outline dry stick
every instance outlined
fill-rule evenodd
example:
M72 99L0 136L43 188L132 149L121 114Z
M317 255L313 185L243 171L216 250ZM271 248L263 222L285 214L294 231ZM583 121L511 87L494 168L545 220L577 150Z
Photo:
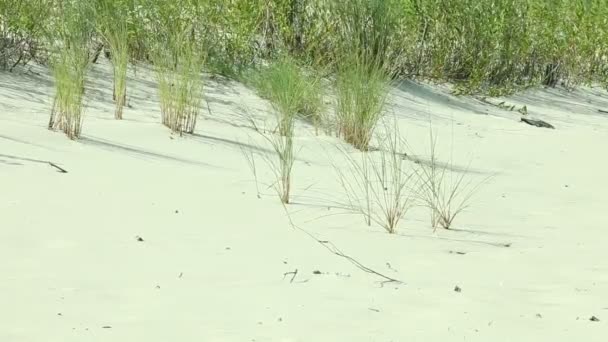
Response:
M23 58L23 56L22 52L21 52L18 59L17 60L14 64L10 67L9 72L12 72L15 67L20 63Z
M358 268L367 273L374 274L386 280L381 282L381 288L384 284L391 283L404 284L403 282L397 279L387 276L372 269L364 265L352 257L343 253L338 247L331 242L326 240L320 240L312 234L304 229L296 225L293 221L285 204L283 202L282 204L287 216L290 224L293 228L301 231L307 235L328 250L333 254L343 258L347 260Z
M598 109L598 112L608 114L608 110L606 110Z
M55 168L59 170L59 172L64 173L68 173L68 171L60 167L52 162L48 162L48 164Z
M289 272L284 273L283 278L284 280L286 276L291 274L292 276L291 280L290 278L290 283L294 283L293 282L295 278L298 273L298 269L295 269L295 271Z
M68 173L68 171L62 168L56 164L50 161L36 159L21 157L14 156L10 155L0 154L0 157L8 158L18 160L27 161L37 163L47 164L59 170L59 172L64 173Z
M213 116L213 115L210 109L209 102L206 98L204 99L207 105L208 112L211 119Z
M49 119L48 128L50 130L54 129L55 123L56 106L57 102L57 96L55 96L53 102L51 114Z
M255 158L253 154L253 151L249 151L249 155L243 146L240 147L241 151L245 157L254 176L255 184L256 185L257 197L260 200L261 196L257 174L257 168L255 164Z

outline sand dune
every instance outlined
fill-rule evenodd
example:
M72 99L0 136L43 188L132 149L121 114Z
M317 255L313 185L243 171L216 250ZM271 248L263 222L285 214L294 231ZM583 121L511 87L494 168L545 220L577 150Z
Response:
M320 240L328 241L369 268L404 282L382 284L383 278L363 271L346 259L333 254L301 230L294 229L271 187L272 175L261 160L258 164L260 199L243 151L253 151L258 158L270 149L249 124L244 112L263 119L272 109L250 89L237 82L215 78L206 80L206 104L193 136L176 137L161 125L154 78L144 66L130 74L125 121L114 121L110 70L105 61L93 67L87 86L87 107L82 139L76 142L46 128L53 94L52 81L46 68L37 66L0 76L0 342L134 341L604 341L608 339L608 250L606 244L608 221L608 161L604 149L608 140L608 107L607 92L596 88L531 90L511 97L485 100L452 96L446 87L406 81L391 90L389 114L395 114L412 156L422 161L428 156L429 121L437 131L440 159L451 157L458 172L466 172L473 181L487 180L474 197L471 207L458 218L452 230L432 230L426 209L412 208L393 236L377 226L367 227L360 216L340 209L343 195L331 164L344 157L336 147L350 148L334 137L319 135L305 123L298 123L296 132L299 151L294 169L293 204L288 205L291 221ZM556 130L533 127L519 121L521 114L504 106L526 107L529 117L551 122ZM62 174L50 162L68 171Z

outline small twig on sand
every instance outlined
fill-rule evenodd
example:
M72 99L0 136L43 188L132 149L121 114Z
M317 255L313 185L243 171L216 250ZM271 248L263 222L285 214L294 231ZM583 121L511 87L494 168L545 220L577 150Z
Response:
M361 270L367 273L373 274L380 277L384 279L384 280L380 282L382 288L387 283L405 284L403 282L394 278L387 276L368 267L364 265L354 258L350 256L345 254L336 246L332 242L318 239L314 235L302 228L296 225L293 221L285 204L283 202L283 207L287 215L290 224L293 228L301 231L307 235L328 250L333 254L343 258L347 260Z
M59 172L64 173L68 173L68 171L60 167L52 162L48 162L48 164L55 168L59 170Z
M205 99L205 103L206 102L209 115L210 119L211 117L212 119L213 115L210 108L209 103L209 101Z
M608 114L608 110L606 110L598 109L598 112Z
M8 158L16 160L27 161L35 163L47 164L57 169L58 169L59 172L64 173L68 173L68 171L62 168L56 164L52 162L47 160L43 160L28 158L10 155L0 154L0 157Z
M298 269L295 269L295 271L289 272L284 273L283 279L285 279L286 276L291 274L292 276L291 280L290 278L290 283L294 283L293 282L298 272Z
M556 128L552 125L542 120L536 120L524 118L519 119L526 124L538 127L543 128L555 129Z

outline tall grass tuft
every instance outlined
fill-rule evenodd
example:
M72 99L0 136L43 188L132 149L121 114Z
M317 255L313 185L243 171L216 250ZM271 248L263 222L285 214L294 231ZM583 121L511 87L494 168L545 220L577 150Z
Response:
M334 61L337 72L335 85L337 97L337 120L339 135L356 148L363 151L368 150L370 141L378 121L382 115L395 59L398 54L391 44L391 38L395 36L399 18L396 12L398 2L391 0L384 1L374 0L355 0L351 3L339 1L335 3L334 11L341 24L338 28L337 35L341 38L335 51Z
M96 0L96 8L97 28L105 44L109 49L113 72L113 99L115 102L115 118L119 120L123 118L123 109L126 104L127 78L127 70L129 59L129 28L128 24L129 18L129 9L125 1L107 0Z
M283 56L272 62L267 67L252 71L245 76L245 80L256 89L260 96L269 100L275 109L278 132L285 137L293 126L294 120L299 118L313 123L317 131L325 119L322 117L323 103L322 99L321 76L313 71L302 69L293 57Z
M431 220L431 224L434 229L441 227L445 229L452 227L455 218L461 213L468 208L471 199L474 194L483 183L475 184L467 176L467 169L456 171L455 172L453 162L443 163L438 160L436 149L437 139L431 128L430 133L430 158L428 162L424 163L420 163L420 168L415 170L416 177L419 184L419 189L417 195L422 204L430 210Z
M196 36L196 23L193 13L185 13L180 9L179 4L168 1L157 1L162 5L152 24L157 26L152 37L154 45L152 55L159 91L161 109L162 123L174 132L181 134L194 132L202 101L203 91L203 81L202 74L205 58Z
M383 69L374 62L368 62L360 58L352 57L350 63L346 62L338 66L338 73L335 81L337 98L336 115L339 135L343 137L345 141L361 151L367 151L375 128L383 113L390 80Z
M55 82L55 95L48 127L52 129L60 128L71 140L79 137L81 132L83 115L83 103L85 88L85 76L90 63L88 47L93 33L93 25L90 18L91 12L86 2L76 1L65 1L57 9L60 20L57 29L58 38L54 46L52 61L52 69Z
M267 161L273 170L277 179L276 186L280 199L283 203L289 203L291 192L291 174L295 159L294 146L294 136L295 120L299 115L316 120L319 110L320 94L318 90L318 79L313 80L300 69L295 60L290 57L282 57L271 64L266 68L256 72L248 79L257 88L259 93L270 101L276 115L276 128L268 136L259 130L272 146L278 158L278 162L272 161Z
M345 172L341 166L333 164L347 201L345 206L350 210L363 215L367 224L375 223L381 226L390 234L396 233L400 222L414 203L415 198L411 191L415 173L409 169L403 150L406 146L405 140L401 137L396 120L390 122L385 122L385 134L379 138L379 148L377 152L358 152L360 159L352 157L348 151L342 150L343 154L348 162L348 172Z

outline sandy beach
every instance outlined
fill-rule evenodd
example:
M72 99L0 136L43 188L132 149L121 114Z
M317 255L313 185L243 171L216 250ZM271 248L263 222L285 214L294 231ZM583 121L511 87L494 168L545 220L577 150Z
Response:
M608 159L603 148L608 144L608 98L605 89L588 87L533 89L500 99L452 95L449 86L403 81L391 88L387 115L393 115L409 147L410 164L428 157L430 124L437 134L438 160L452 161L455 172L465 172L473 182L484 182L450 230L431 228L427 209L415 206L406 214L394 235L377 225L367 226L361 216L343 209L345 199L333 165L346 165L343 150L359 153L334 136L319 133L305 121L296 123L297 156L293 171L292 202L285 209L272 189L273 177L262 156L272 156L271 146L251 127L248 117L262 119L272 115L272 106L243 84L220 77L205 77L203 110L194 134L180 137L161 125L156 81L146 65L130 71L124 120L113 120L111 67L103 57L88 73L82 138L74 141L46 128L53 99L53 82L48 68L32 64L0 77L0 342L138 341L333 341L606 341L608 337L608 213ZM552 123L554 130L524 124L517 109L526 106L527 117ZM245 156L255 155L257 162L255 178ZM398 283L356 266L353 260Z

